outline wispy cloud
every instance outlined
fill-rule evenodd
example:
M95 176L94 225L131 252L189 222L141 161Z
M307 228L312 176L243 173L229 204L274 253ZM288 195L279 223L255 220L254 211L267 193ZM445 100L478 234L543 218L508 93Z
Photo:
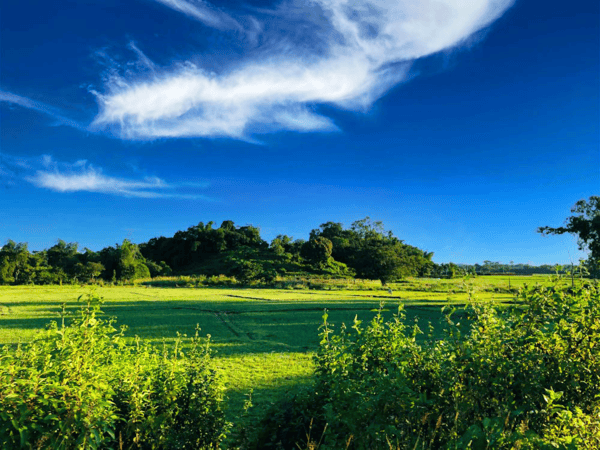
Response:
M138 63L141 67L149 70L155 73L156 66L137 46L132 40L128 45L128 48L134 52L135 52L138 58Z
M40 112L54 119L57 125L64 125L84 131L87 131L87 126L77 121L65 117L59 109L48 105L44 103L35 101L26 97L20 96L10 92L0 90L0 102L15 105Z
M182 0L154 0L157 2L182 13L211 27L224 30L231 29L236 29L240 30L242 28L238 22L226 13L201 0L192 1Z
M32 170L32 167L26 158L16 157L0 152L0 182L4 185L14 185L22 173L26 173Z
M315 0L308 3L297 0L282 4L276 11L261 12L253 21L253 29L262 32L255 40L262 43L245 57L231 63L220 73L209 72L197 63L182 64L178 69L157 70L153 76L112 76L106 84L103 93L96 93L100 110L92 126L101 129L109 129L125 139L151 139L168 137L223 136L244 139L254 133L282 130L309 131L329 131L338 129L332 120L319 111L319 105L326 104L353 111L365 111L390 88L408 79L412 62L419 58L461 45L472 35L492 23L512 5L513 0ZM180 0L156 0L199 19L212 8L206 3L191 3ZM290 23L295 27L289 38L282 38ZM300 19L299 11L307 12Z
M135 198L166 198L213 201L208 196L187 192L207 188L207 183L197 183L193 185L189 183L169 183L157 177L144 177L140 179L118 177L106 175L102 169L94 166L86 160L80 160L73 163L58 162L48 155L44 155L38 158L17 158L3 155L0 165L0 177L12 182L20 178L32 184L37 187L63 193L80 192L89 192Z

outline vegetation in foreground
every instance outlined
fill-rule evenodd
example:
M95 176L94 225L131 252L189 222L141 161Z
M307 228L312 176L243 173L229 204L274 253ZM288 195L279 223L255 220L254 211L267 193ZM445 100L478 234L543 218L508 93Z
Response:
M222 386L209 364L210 356L209 343L201 343L197 333L191 340L191 348L186 354L176 345L171 349L160 350L138 339L134 345L126 345L123 336L125 328L118 331L113 327L114 321L99 318L99 297L90 295L79 317L66 327L64 320L60 327L54 322L32 342L12 350L6 346L0 356L0 444L4 449L19 448L79 449L118 448L154 449L159 448L218 448L228 429L228 425L221 410Z
M420 343L416 338L421 332L417 326L407 326L402 310L387 322L380 313L365 327L357 318L349 329L343 324L336 333L325 313L320 346L317 354L314 385L282 401L267 413L258 427L249 448L298 448L299 441L307 448L342 449L599 449L600 442L600 291L591 285L574 290L558 283L548 287L537 286L519 293L519 306L504 310L482 305L474 305L464 311L469 317L455 318L451 310L447 317L448 326L442 338ZM461 325L457 320L468 320L468 325Z
M223 387L211 363L209 346L200 347L197 332L185 354L177 337L172 348L164 345L162 351L137 337L133 345L112 327L113 321L101 319L93 295L79 317L69 326L53 324L30 343L4 348L0 357L0 443L7 448L212 448L222 446L243 448L464 449L600 449L600 297L597 285L583 281L584 268L594 273L598 263L599 197L591 197L589 202L579 201L565 227L539 229L548 234L574 233L580 237L580 246L592 252L575 283L574 271L568 286L559 282L549 287L525 287L510 308L474 304L446 315L447 326L443 333L433 327L424 336L417 325L409 326L403 311L387 320L382 307L366 328L355 318L353 327L334 332L326 313L312 381L306 380L305 387L279 401L259 420L252 420L251 402L246 402L246 415L238 418L236 433L225 439L230 428L223 411ZM5 282L19 283L18 277L29 271L27 249L9 242L0 255L0 274ZM374 240L366 239L357 249L383 250L372 267L386 267L390 248L403 242L375 231ZM125 265L120 263L121 274L149 267L134 255L140 250L128 242ZM216 314L225 328L238 338L242 336L225 316L231 311L195 308L202 313ZM318 255L331 246L319 235L310 246ZM239 279L255 271L252 261L242 261ZM22 306L14 300L0 306L0 316ZM274 299L227 295L253 303L271 303ZM376 276L383 284L404 274L393 272L393 277ZM344 269L337 261L326 259L329 268ZM439 295L437 286L427 285L428 295ZM291 289L308 287L294 279ZM16 328L20 320L0 319ZM445 285L439 293L457 293ZM37 267L34 273L42 273L49 267ZM332 288L328 283L317 282L316 286ZM100 271L100 266L89 265L89 270ZM507 293L513 292L510 275Z
M97 286L93 288L104 300L102 308L107 317L114 316L129 327L124 340L131 342L136 335L145 342L162 348L163 342L173 345L177 331L193 336L195 327L199 323L203 334L211 334L212 364L222 375L227 391L226 418L231 421L243 414L243 405L251 388L253 406L245 420L255 421L272 402L295 385L308 383L314 367L312 356L319 346L318 330L324 308L328 309L331 321L351 323L356 314L367 322L372 318L382 300L386 302L385 317L390 316L400 303L404 304L407 320L434 324L436 332L442 329L440 308L449 304L459 307L468 301L468 290L475 289L479 300L501 304L511 301L519 285L547 282L548 276L488 276L465 279L442 279L412 278L385 288L377 281L339 279L291 278L277 282L278 287L254 289L215 285L207 288L195 277L186 276L142 281L138 285ZM91 288L86 286L65 285L61 286L0 286L0 344L27 343L52 320L59 320L61 305L65 302L67 315L77 314L81 305L74 300ZM219 283L220 277L215 277L214 282ZM575 279L576 285L582 281Z
M402 311L393 318L381 311L366 327L357 319L350 328L342 326L337 333L327 320L322 330L313 382L274 405L261 420L245 421L245 429L237 432L237 443L226 441L228 446L246 448L390 448L394 449L497 448L573 448L596 449L600 447L600 297L597 286L555 286L525 288L518 298L520 304L505 310L479 305L448 315L447 331L427 337L405 319ZM218 447L229 428L222 414L222 384L209 368L206 346L201 345L185 357L177 350L123 344L122 335L90 309L70 326L52 327L30 344L24 344L17 350L5 348L1 364L1 440L6 448L19 448L22 442L43 448L185 448Z

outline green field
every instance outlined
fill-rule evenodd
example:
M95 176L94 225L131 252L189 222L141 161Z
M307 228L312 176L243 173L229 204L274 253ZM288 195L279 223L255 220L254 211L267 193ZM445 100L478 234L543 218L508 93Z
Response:
M393 314L401 303L405 307L407 321L417 320L424 331L430 321L436 331L441 327L442 307L449 304L462 305L469 301L469 291L477 301L508 302L515 296L509 289L509 276L490 276L466 280L410 279L405 282L390 285L391 293L377 282L359 284L360 289L354 289L345 281L324 283L321 290L295 289L177 288L160 288L141 285L95 287L97 294L104 299L103 311L109 316L117 316L119 324L128 325L127 336L137 336L160 345L174 341L178 333L192 335L197 323L201 328L201 334L211 336L215 365L220 369L227 387L228 415L233 422L240 416L245 398L251 389L254 406L250 420L281 394L295 385L308 382L313 368L312 355L319 342L318 335L324 308L328 309L330 322L334 324L351 323L357 314L362 321L368 321L384 301L386 314ZM28 341L51 320L60 320L61 304L66 303L68 313L75 313L80 306L76 298L91 291L89 286L0 286L0 344L12 344ZM546 276L510 276L510 288L544 282Z

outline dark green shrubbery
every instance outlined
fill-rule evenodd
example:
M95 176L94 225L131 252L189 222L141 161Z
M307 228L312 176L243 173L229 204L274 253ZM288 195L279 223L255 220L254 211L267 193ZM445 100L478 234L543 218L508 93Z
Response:
M248 284L255 280L257 280L260 276L262 269L261 265L251 261L236 261L232 268L230 272L240 283L244 284Z
M421 341L419 328L405 326L402 310L387 323L379 313L366 328L357 319L351 328L343 327L335 334L325 318L321 344L316 359L316 381L312 391L285 400L262 421L262 429L253 445L257 448L282 448L315 447L318 442L321 449L557 449L600 449L600 293L597 287L590 286L575 290L557 284L552 287L536 287L523 290L519 295L521 305L510 310L497 310L489 306L471 306L463 316L464 324L453 323L452 315L448 316L448 327L444 338Z
M87 306L70 325L53 323L31 343L12 350L6 346L0 355L0 448L96 449L103 448L144 449L170 449L217 448L228 428L221 410L222 386L209 366L210 354L208 344L201 344L197 331L188 354L180 351L181 339L177 340L174 350L159 350L137 339L135 345L126 345L123 335L124 327L119 333L113 326L115 321L98 318L98 298L90 294Z
M241 448L252 450L270 450L316 448L315 444L323 434L324 426L322 406L327 399L324 395L317 392L311 387L302 386L293 390L289 395L274 404L266 411L260 422L245 428L244 433L247 442L241 443Z

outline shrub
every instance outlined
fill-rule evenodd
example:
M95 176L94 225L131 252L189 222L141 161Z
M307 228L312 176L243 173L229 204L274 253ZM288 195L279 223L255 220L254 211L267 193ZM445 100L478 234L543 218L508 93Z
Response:
M237 280L233 277L227 276L222 274L220 275L214 275L207 278L205 282L207 286L230 286L235 284Z
M221 410L222 387L210 365L209 344L201 345L197 329L189 352L185 355L180 348L182 339L178 339L174 350L159 350L137 339L135 345L126 345L123 326L119 332L114 327L114 321L100 318L99 299L91 294L79 317L68 325L52 323L28 345L20 345L13 350L5 346L0 356L0 447L5 448L53 448L61 449L134 448L151 449L216 448L228 429Z
M274 283L277 280L278 274L274 269L263 269L259 275L259 277L265 284L270 285Z
M230 271L231 275L232 275L243 284L248 284L251 282L260 278L262 267L257 263L250 261L246 261L242 260L236 262Z
M574 291L558 283L553 286L526 288L519 295L520 305L509 309L495 309L488 305L472 306L461 314L462 325L456 319L456 313L447 315L448 326L442 339L420 340L418 326L406 326L401 308L391 320L385 321L381 312L365 327L357 318L349 329L343 325L336 334L325 315L320 347L316 357L316 377L311 403L305 398L287 400L285 424L264 422L268 427L263 431L262 442L268 442L265 433L270 433L281 448L297 448L298 436L305 436L307 417L311 417L321 428L327 427L320 449L383 449L551 449L600 448L600 292L592 285ZM297 441L285 441L281 429ZM270 412L270 422L276 421L278 415ZM299 425L290 431L291 424Z

